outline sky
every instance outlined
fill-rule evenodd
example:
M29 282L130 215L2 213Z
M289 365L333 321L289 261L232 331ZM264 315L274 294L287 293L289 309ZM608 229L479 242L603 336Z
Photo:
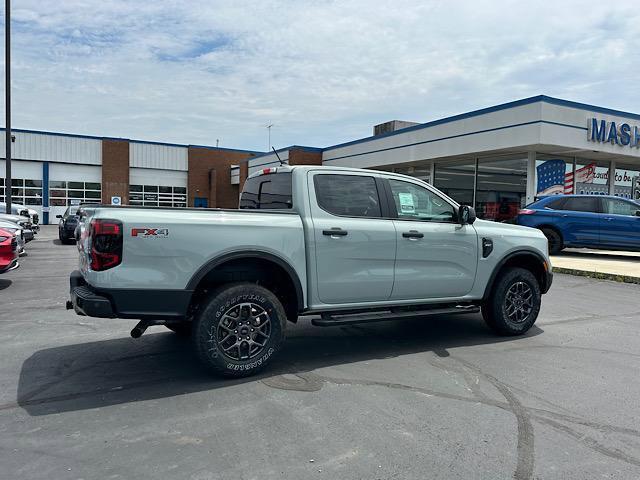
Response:
M268 147L267 125L272 124L271 140L276 149L293 144L322 147L371 135L374 124L394 119L424 122L539 94L640 113L640 10L633 2L537 1L429 1L313 0L205 1L66 0L59 2L22 0L12 2L12 86L13 128L20 128L179 143L209 145L265 151Z

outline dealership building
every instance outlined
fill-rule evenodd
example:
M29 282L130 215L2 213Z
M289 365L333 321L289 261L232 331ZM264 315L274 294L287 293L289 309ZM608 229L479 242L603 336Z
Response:
M570 193L612 194L628 198L640 195L640 115L543 96L537 96L420 124L394 121L376 126L372 136L322 148L296 145L280 149L275 153L192 145L185 145L23 130L14 130L12 190L15 202L29 205L42 213L43 222L55 223L55 216L76 201L176 207L189 206L235 208L243 182L253 172L281 164L344 166L392 171L420 178L434 185L459 202L475 206L479 217L494 220L504 220L514 216L518 209L542 195ZM4 197L5 181L0 178L0 200ZM0 174L4 174L4 160L0 160Z

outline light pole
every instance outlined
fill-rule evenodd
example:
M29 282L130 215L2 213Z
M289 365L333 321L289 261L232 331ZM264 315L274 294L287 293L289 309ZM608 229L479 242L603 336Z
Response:
M6 161L5 190L6 213L11 215L12 197L11 160L11 146L12 141L11 124L11 100L10 51L10 0L5 0L5 113L6 117L5 130L5 157Z

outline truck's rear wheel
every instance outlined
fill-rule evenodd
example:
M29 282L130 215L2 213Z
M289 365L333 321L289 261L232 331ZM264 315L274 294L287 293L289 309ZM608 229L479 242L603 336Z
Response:
M264 287L249 282L224 286L212 292L195 320L193 339L198 357L209 369L218 374L231 377L239 377L252 375L266 366L281 347L284 340L284 330L286 322L286 316L283 306L275 295Z
M533 274L528 270L520 268L509 268L500 274L493 286L491 295L482 308L483 317L488 326L495 332L501 335L520 335L525 333L532 327L536 320L540 309L541 301L541 291L537 280Z

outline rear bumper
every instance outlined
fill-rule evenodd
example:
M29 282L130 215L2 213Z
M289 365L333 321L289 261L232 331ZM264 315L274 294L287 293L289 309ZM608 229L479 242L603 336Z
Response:
M1 274L17 269L20 265L17 257L8 263L6 263L0 264L0 274Z
M76 270L70 274L70 301L69 308L73 308L75 312L81 315L103 318L161 319L185 319L193 291L187 290L116 289L99 289L87 284L80 272Z
M114 312L110 301L107 297L97 294L90 289L79 271L73 271L70 276L70 297L72 307L77 314L87 316L106 318L115 318L116 316Z

